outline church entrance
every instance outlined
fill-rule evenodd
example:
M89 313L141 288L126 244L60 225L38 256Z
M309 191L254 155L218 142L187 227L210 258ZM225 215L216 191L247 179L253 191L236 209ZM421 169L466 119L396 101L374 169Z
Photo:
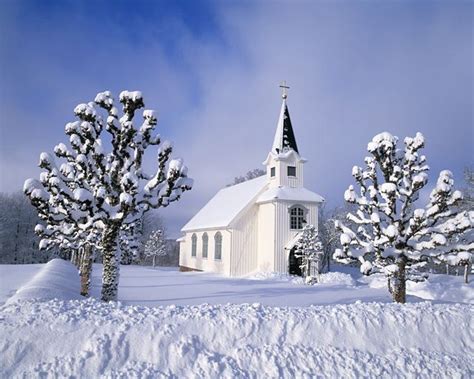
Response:
M289 268L289 274L292 275L302 276L301 266L302 262L302 259L300 258L295 257L295 252L296 248L295 247L290 250L288 262Z

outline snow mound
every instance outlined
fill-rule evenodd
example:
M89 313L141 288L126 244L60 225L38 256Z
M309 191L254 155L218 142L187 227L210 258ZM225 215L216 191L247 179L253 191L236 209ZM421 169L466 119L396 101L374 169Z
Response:
M53 259L42 267L40 271L28 282L19 289L7 302L7 304L19 301L36 299L41 300L62 299L66 300L73 299L79 299L83 298L80 294L80 283L76 267L70 263L60 259Z
M73 372L76 377L94 378L145 377L228 378L232 377L251 378L257 377L278 378L325 376L323 377L369 377L373 378L414 377L464 377L474 366L474 347L469 326L472 322L473 306L464 304L433 304L429 302L406 304L357 303L348 305L298 307L268 307L257 304L149 307L139 306L125 306L120 303L104 303L93 299L65 301L61 300L18 302L0 308L0 336L2 355L0 377L69 377Z
M351 275L339 272L328 272L320 275L319 282L321 284L335 284L342 285L351 286L355 284L355 282Z

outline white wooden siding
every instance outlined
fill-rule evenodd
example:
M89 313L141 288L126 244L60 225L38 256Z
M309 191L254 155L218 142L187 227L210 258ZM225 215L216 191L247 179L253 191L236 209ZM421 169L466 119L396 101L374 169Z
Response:
M246 211L233 226L228 232L231 236L232 240L232 250L230 274L232 276L241 276L256 270L257 268L258 242L258 205L254 204L251 208Z
M275 205L272 203L259 204L258 219L258 228L259 232L258 237L258 253L257 262L258 270L263 271L274 271L274 262L275 230Z

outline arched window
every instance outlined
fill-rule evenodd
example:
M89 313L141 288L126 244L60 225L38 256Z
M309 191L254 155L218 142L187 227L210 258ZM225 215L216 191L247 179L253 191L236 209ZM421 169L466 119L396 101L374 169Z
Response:
M217 260L221 260L222 258L222 234L219 232L217 232L214 237L215 243L215 249L214 258Z
M290 229L295 230L299 230L303 228L305 221L306 223L305 216L307 211L304 207L297 205L295 205L289 209L290 215Z
M202 236L202 257L204 258L208 258L208 234L206 233L205 232Z
M192 248L191 255L192 257L196 257L197 253L197 238L196 234L193 234L191 239L192 241Z

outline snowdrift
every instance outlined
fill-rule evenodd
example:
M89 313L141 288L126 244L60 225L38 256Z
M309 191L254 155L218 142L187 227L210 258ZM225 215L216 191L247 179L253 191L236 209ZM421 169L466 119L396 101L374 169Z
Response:
M298 307L268 307L257 304L226 305L174 306L162 307L124 306L119 303L102 303L93 299L78 301L19 302L3 307L0 322L0 349L3 363L0 372L1 377L65 377L73 374L79 377L179 377L196 378L237 377L298 377L313 376L336 377L468 377L474 363L474 342L472 324L473 306L465 304L433 304L428 302L409 304L356 303L348 305Z
M10 304L22 300L30 300L35 299L40 300L63 299L79 299L83 298L80 294L80 281L76 267L69 262L59 259L54 259L45 264L37 274L17 291L11 298L7 300L6 304Z

